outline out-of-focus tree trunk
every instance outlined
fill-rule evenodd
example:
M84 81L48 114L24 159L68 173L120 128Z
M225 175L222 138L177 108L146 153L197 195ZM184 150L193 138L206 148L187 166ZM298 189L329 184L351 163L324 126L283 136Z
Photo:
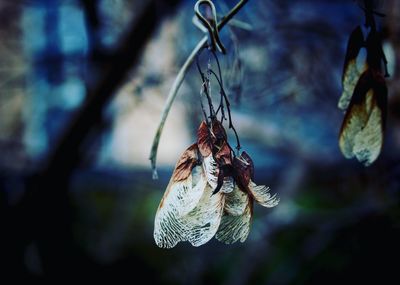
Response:
M103 109L121 85L129 71L135 68L143 48L165 16L175 8L179 2L174 0L168 1L153 0L148 2L146 7L127 33L125 40L121 42L120 46L104 68L97 84L87 95L88 99L74 117L50 155L47 163L41 171L30 178L28 182L27 191L16 216L21 224L13 235L17 236L29 234L37 244L42 263L44 273L48 276L62 278L84 273L88 274L85 261L74 241L72 228L73 220L68 192L70 178L73 171L79 164L83 156L82 151L82 144L90 132L101 120Z

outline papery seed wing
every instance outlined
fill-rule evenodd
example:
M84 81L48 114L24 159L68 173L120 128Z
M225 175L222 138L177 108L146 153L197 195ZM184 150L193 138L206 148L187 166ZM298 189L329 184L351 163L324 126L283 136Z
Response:
M246 191L247 191L247 187L251 179L254 175L253 163L248 155L244 152L243 151L240 157L234 157L233 162L234 177L236 182L240 188Z
M358 80L363 72L368 68L368 64L364 64L360 69L357 65L356 59L349 61L347 67L347 68L344 75L343 86L343 91L338 103L338 108L344 111L348 108L353 93Z
M193 144L188 148L185 151L181 156L175 167L172 177L173 181L180 181L186 179L190 174L194 166L198 164L199 160L198 153L198 149L197 144Z
M225 194L230 193L234 190L235 185L234 180L231 176L225 176L223 179L223 183L221 188L220 191Z
M179 219L179 213L182 202L179 197L184 193L188 192L191 187L192 181L191 174L186 180L177 182L171 180L161 201L156 213L154 227L154 238L157 245L162 248L172 248L179 242L185 240L187 229L186 225Z
M227 142L223 142L221 147L215 156L215 161L217 162L218 168L217 186L214 191L214 193L221 191L224 193L229 193L233 191L234 185L234 181L232 175L232 163L231 150Z
M247 175L248 177L248 179L254 179L254 164L250 156L244 151L243 151L241 155L241 156L243 159L247 164L246 168L249 174Z
M182 215L193 209L200 199L205 187L205 176L201 165L198 165L199 161L197 144L193 144L182 154L175 168L171 178L170 186L165 193L163 199L160 204L161 208L163 205L163 201L167 195L171 196L168 201L173 204L172 206L178 209L178 212Z
M206 184L206 180L201 166L197 164L197 145L192 145L183 153L175 168L169 183L157 210L155 219L154 238L158 246L163 247L170 248L174 246L180 241L184 241L185 239L187 228L182 222L179 217L191 211L196 206L202 195Z
M358 161L362 163L366 166L368 166L374 162L378 157L382 149L384 136L382 124L382 113L381 109L374 105L373 109L365 126L360 132L355 135L354 139L354 143L353 152ZM371 97L371 90L367 95L367 97Z
M351 104L347 111L341 128L339 140L339 145L342 153L345 157L349 159L354 157L354 153L353 151L355 142L355 138L358 133L363 129L367 120L367 116L363 110L363 106L360 104Z
M225 213L234 216L238 216L243 214L245 210L249 200L249 198L248 194L240 190L238 186L236 185L233 191L225 196L225 202L224 209Z
M188 191L179 193L177 198L179 199L178 210L179 216L183 216L187 214L194 209L199 202L205 190L207 184L207 180L204 173L202 166L197 166L193 168L191 176L192 178L191 188L188 186Z
M210 154L210 155L204 158L203 161L202 165L204 170L207 181L211 188L214 190L217 188L218 182L219 171L218 166L212 154Z
M174 247L178 242L187 240L187 234L191 229L191 225L187 224L186 215L195 209L204 193L207 183L201 166L196 166L191 174L186 180L174 182L171 180L168 186L165 194L160 204L155 217L154 238L158 246L168 248Z
M256 202L265 207L271 208L272 207L276 206L279 202L280 199L277 196L277 194L271 195L270 190L270 188L265 186L266 185L257 185L252 181L249 182L248 189L249 189L251 194L256 201Z
M225 140L222 144L222 145L218 151L215 155L215 159L217 160L219 164L223 166L227 166L232 164L231 153L231 149L226 141Z
M353 97L344 119L340 133L339 142L340 149L346 158L350 158L355 157L366 166L367 166L376 160L380 153L383 143L386 116L387 100L387 90L386 85L382 76L368 69L361 77L355 89Z
M205 122L202 122L197 133L197 137L198 137L197 141L201 155L202 155L203 159L202 165L203 165L204 172L208 182L212 189L216 189L218 182L218 166L213 156L212 149L212 144L208 128Z
M184 217L182 217L183 221L187 225L188 229L187 233L186 238L193 246L199 246L204 244L210 240L214 236L218 229L223 211L224 201L225 197L222 193L218 193L212 196L213 189L208 185L207 185L203 194L199 202L195 208Z
M357 59L356 58L364 44L364 36L362 30L360 26L357 26L352 32L349 38L346 51L345 60L344 64L343 69L342 79L344 79L345 71L347 68L348 63L352 60Z
M223 214L221 221L218 231L216 234L216 239L223 243L230 244L234 243L238 241L243 242L247 239L250 229L252 217L252 201L250 198L244 205L244 210L242 214L234 216L224 211L224 216Z
M361 67L357 65L357 58L364 43L364 37L362 32L361 27L357 27L352 33L349 39L345 59L343 70L342 79L343 91L341 97L339 101L338 106L341 110L346 110L349 104L355 87L360 76L367 68L367 64L362 64Z
M232 166L230 165L224 165L218 169L219 173L218 172L217 186L214 190L214 194L219 192L220 191L223 193L229 193L233 191L235 186L235 184L234 180L232 176Z
M197 141L198 147L202 156L207 158L211 153L216 152L215 147L221 148L226 141L226 133L221 123L217 120L213 120L211 123L211 130L208 128L207 124L203 121L200 126L197 133L198 140Z
M197 136L198 138L197 142L198 146L200 152L203 157L207 157L212 154L212 142L209 129L208 128L207 124L203 121L200 126L197 132Z
M364 128L354 136L354 146L353 151L356 158L366 166L368 166L376 160L380 153L383 145L386 120L387 98L387 88L382 77L380 82L374 82L374 87L367 92L365 106L369 114Z

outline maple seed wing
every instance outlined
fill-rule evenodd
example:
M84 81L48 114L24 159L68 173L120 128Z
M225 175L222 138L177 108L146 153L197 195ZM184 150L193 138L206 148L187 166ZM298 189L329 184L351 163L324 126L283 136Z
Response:
M349 106L344 118L340 133L339 141L339 145L341 150L343 154L346 158L350 158L354 157L353 149L355 136L364 128L368 116L367 111L365 108L365 97L370 87L369 81L372 80L369 71L365 71L360 78L355 89Z
M236 183L238 183L239 187L245 191L247 191L247 186L249 183L251 179L254 174L254 171L252 166L253 165L248 162L243 155L245 153L244 151L240 157L235 157L233 161L233 166L235 179Z
M161 201L156 213L154 227L154 239L157 245L162 248L173 248L178 242L186 240L185 239L187 229L185 225L179 218L179 210L181 202L179 198L184 193L191 187L192 180L190 175L185 181L173 182L172 178Z
M348 64L345 73L343 81L343 91L338 104L338 108L344 111L348 108L353 93L356 85L361 74L367 69L367 65L365 63L361 69L358 68L357 65L356 59L352 59Z
M374 75L370 71L366 71L360 79L357 85L351 102L344 119L340 133L339 142L340 149L346 158L350 158L355 157L366 166L370 165L376 160L380 153L383 143L386 113L387 95L387 89L383 79Z
M187 149L182 155L175 168L169 183L157 210L154 227L154 238L158 246L168 248L174 247L179 242L185 240L185 234L187 230L186 225L181 221L180 216L184 215L192 210L196 206L202 195L206 184L206 179L201 166L196 166L197 160L197 146L194 144Z
M382 81L376 82L375 80L373 89L370 89L367 93L365 101L366 108L368 111L368 118L364 128L358 133L356 135L354 139L354 147L353 151L356 158L366 166L368 166L374 162L378 157L381 151L383 145L385 125L387 100L387 89L382 77Z
M179 216L183 216L187 214L196 207L200 200L204 192L207 182L203 170L201 166L196 166L193 170L191 175L192 177L192 184L187 186L186 192L183 191L179 193L178 199L179 203L177 204Z
M223 142L221 147L215 156L215 160L219 166L218 171L217 187L215 188L214 193L221 191L224 193L229 193L233 191L234 187L234 181L232 175L232 167L231 150L227 142Z
M249 179L254 179L254 164L250 156L244 151L243 151L241 155L241 157L247 165L246 164L246 169L248 169L249 175Z
M169 200L172 206L178 210L179 215L184 215L194 208L200 199L205 187L206 179L202 167L197 165L198 159L197 151L198 153L197 145L193 144L183 153L175 167L170 184L171 187L166 191L163 198L168 195L172 196ZM159 204L162 208L163 201Z
M221 192L226 194L231 193L234 189L235 185L234 184L234 179L230 176L225 176L223 180L223 184L220 190Z
M217 180L217 187L214 189L213 194L215 194L219 192L220 191L223 193L231 193L234 189L235 186L233 177L225 174L227 171L222 168L220 168Z
M197 133L198 141L197 139L197 144L200 152L203 157L206 157L212 154L212 141L210 137L210 133L206 123L203 121L200 126Z
M359 55L364 42L364 39L362 31L360 27L357 27L352 33L349 39L345 59L343 70L342 79L343 91L341 97L339 101L338 106L341 110L346 110L349 104L355 87L360 76L367 68L367 63L363 64L361 68L357 66L357 58Z
M365 166L369 166L371 164L376 160L380 153L382 148L383 142L382 114L381 110L376 106L374 106L372 111L364 128L354 136L354 146L353 151L358 161L362 162ZM367 95L367 97L373 96L370 91Z
M190 174L194 166L198 164L198 151L197 144L193 144L188 148L184 151L176 165L172 176L174 181L180 181L186 179Z
M252 181L249 182L248 189L250 190L251 194L256 201L257 202L261 205L269 208L274 207L278 204L280 200L277 196L277 194L271 195L270 190L270 188L265 186L266 185L257 185Z
M217 188L218 182L219 171L218 166L212 154L208 155L210 156L205 157L202 164L205 174L208 183L214 191Z
M194 209L185 216L182 219L188 228L186 239L194 246L199 246L204 244L210 240L216 233L220 224L221 219L223 211L224 201L225 197L222 193L218 193L212 196L213 189L208 185L207 185L203 194L199 202Z
M360 26L357 26L353 31L349 38L348 44L347 46L344 65L343 70L343 75L342 75L344 78L346 67L347 69L348 62L356 58L364 44L364 36L362 30Z
M206 187L207 181L205 177L201 166L196 166L193 170L191 175L184 181L173 182L172 178L169 184L157 211L155 219L154 238L158 246L168 248L174 247L178 242L187 240L187 233L189 229L189 225L187 225L184 216L190 212L198 205Z
M237 242L237 241L244 242L247 238L249 234L252 217L252 201L248 200L244 205L244 210L242 214L237 216L231 215L225 212L221 220L220 226L216 235L216 239L223 243L230 244Z
M226 195L224 209L225 213L234 216L238 216L243 214L245 210L249 200L249 198L248 194L240 190L238 186L236 185L234 189L231 193L227 194Z

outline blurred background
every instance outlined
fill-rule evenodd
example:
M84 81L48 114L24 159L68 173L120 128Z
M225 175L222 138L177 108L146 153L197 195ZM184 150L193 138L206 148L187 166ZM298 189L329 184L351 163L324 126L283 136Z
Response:
M194 65L190 68L167 120L158 151L159 180L152 180L149 159L150 148L169 89L182 64L203 35L192 23L194 0L13 0L0 0L0 201L2 278L28 278L34 280L86 277L97 280L108 277L152 284L334 284L345 281L360 283L399 284L398 259L400 252L400 2L395 0L378 1L375 8L387 16L377 20L382 31L391 77L387 79L389 98L387 128L384 148L378 160L368 168L353 160L345 160L338 147L338 134L344 114L336 107L341 93L341 74L348 37L355 27L364 22L363 11L351 0L250 1L220 34L229 53L220 58L226 90L231 100L233 120L243 147L254 159L256 183L267 185L281 197L278 207L267 209L256 205L251 232L245 244L224 245L214 240L196 249L184 242L172 250L158 249L152 235L155 212L180 154L196 139L195 134L202 117L199 101L201 78ZM232 0L214 0L219 15L225 15L236 2ZM206 51L202 57L202 65L208 60ZM229 133L231 145L235 137Z

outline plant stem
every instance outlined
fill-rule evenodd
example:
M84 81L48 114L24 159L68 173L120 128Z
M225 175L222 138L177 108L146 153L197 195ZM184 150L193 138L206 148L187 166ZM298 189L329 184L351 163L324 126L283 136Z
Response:
M156 165L157 153L159 143L162 132L164 126L170 110L180 87L186 74L188 69L193 62L196 56L207 43L208 36L204 36L199 42L186 60L175 79L173 84L169 92L166 103L165 103L160 122L158 127L152 144L150 156L151 166L153 170L153 179L157 179L158 177L156 169ZM249 0L241 0L231 10L228 14L221 19L217 26L218 31L220 31L238 12Z

